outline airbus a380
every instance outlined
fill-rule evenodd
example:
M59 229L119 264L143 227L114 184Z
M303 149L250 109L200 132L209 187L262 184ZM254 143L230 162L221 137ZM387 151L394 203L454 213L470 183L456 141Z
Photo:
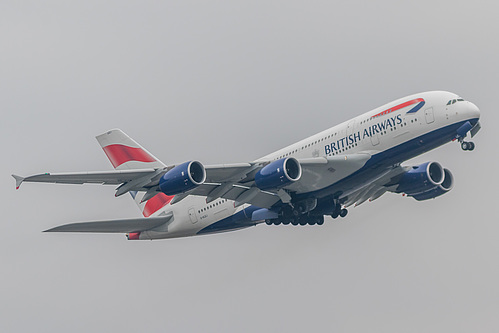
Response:
M47 232L87 232L124 233L129 240L146 240L182 237L236 230L265 222L269 225L323 225L325 215L344 218L347 214L349 206L361 204L367 200L373 201L387 192L399 193L420 201L435 198L452 190L454 179L450 171L433 161L414 166L401 166L403 162L452 141L458 142L465 151L473 151L475 144L464 140L468 134L473 138L480 129L480 111L475 105L450 92L432 91L409 96L389 103L261 158L253 162L205 166L197 160L175 165L166 165L117 128L96 137L115 170L101 172L47 173L26 177L14 176L17 188L24 182L40 182L73 184L94 183L117 186L115 196L130 193L142 212L143 218L73 223L51 228Z

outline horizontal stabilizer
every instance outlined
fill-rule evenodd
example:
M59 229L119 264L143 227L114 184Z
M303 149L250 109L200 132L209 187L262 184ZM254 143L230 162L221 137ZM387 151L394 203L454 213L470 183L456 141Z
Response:
M80 232L103 233L127 233L140 232L152 229L168 222L172 219L174 213L170 212L168 215L159 217L127 219L125 219L102 221L98 221L75 223L67 224L43 231L45 232Z

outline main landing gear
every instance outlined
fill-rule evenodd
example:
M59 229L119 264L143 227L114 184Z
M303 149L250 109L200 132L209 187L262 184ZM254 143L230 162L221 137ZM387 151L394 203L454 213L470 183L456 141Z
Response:
M294 226L301 225L301 226L310 225L324 225L324 214L331 214L330 216L334 219L341 217L343 218L347 216L348 210L341 205L337 200L330 200L332 202L315 210L317 202L302 201L294 206L289 205L283 206L278 218L265 220L266 225L286 225L290 224Z
M332 218L335 219L339 217L343 218L347 216L348 212L349 211L345 208L341 208L343 207L339 204L337 204L335 208L335 209L331 215Z
M267 220L264 222L268 225L278 225L282 224L285 225L292 224L293 226L302 225L300 226L311 225L320 225L324 224L324 216L307 216L303 215L305 216L296 217L292 217L288 218L280 217L277 219L273 219Z

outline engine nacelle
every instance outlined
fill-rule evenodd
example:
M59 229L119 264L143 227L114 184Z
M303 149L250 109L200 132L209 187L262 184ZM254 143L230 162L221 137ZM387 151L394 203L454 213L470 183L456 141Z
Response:
M168 195L174 195L186 192L204 183L206 176L206 172L204 167L199 161L190 161L176 166L162 176L159 182L159 189L164 193Z
M273 162L267 165L257 172L255 176L255 182L257 187L262 190L274 189L283 187L300 179L302 172L301 166L295 158L291 157L287 157Z
M399 181L399 185L397 188L397 192L404 192L408 195L413 196L420 193L426 192L435 188L444 182L444 171L441 165L436 162L427 162L416 167L406 172Z
M435 198L442 195L446 193L452 189L454 184L454 178L452 174L448 169L444 169L444 179L442 183L433 189L429 190L429 191L414 195L413 194L413 198L419 201L421 201L430 199Z

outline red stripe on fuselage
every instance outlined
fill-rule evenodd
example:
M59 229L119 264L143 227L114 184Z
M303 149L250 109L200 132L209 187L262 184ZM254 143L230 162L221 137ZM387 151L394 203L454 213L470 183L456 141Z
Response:
M144 217L148 217L159 210L160 209L168 204L172 200L174 196L169 196L163 193L159 193L152 198L148 200L145 206L143 212Z
M424 99L420 98L418 98L398 105L394 107L381 112L371 117L372 118L373 118L387 114L398 110L411 105L414 104L421 102L424 102Z
M102 148L108 157L112 164L115 168L126 162L131 161L148 162L152 162L157 161L141 148L135 148L118 144L114 144Z

